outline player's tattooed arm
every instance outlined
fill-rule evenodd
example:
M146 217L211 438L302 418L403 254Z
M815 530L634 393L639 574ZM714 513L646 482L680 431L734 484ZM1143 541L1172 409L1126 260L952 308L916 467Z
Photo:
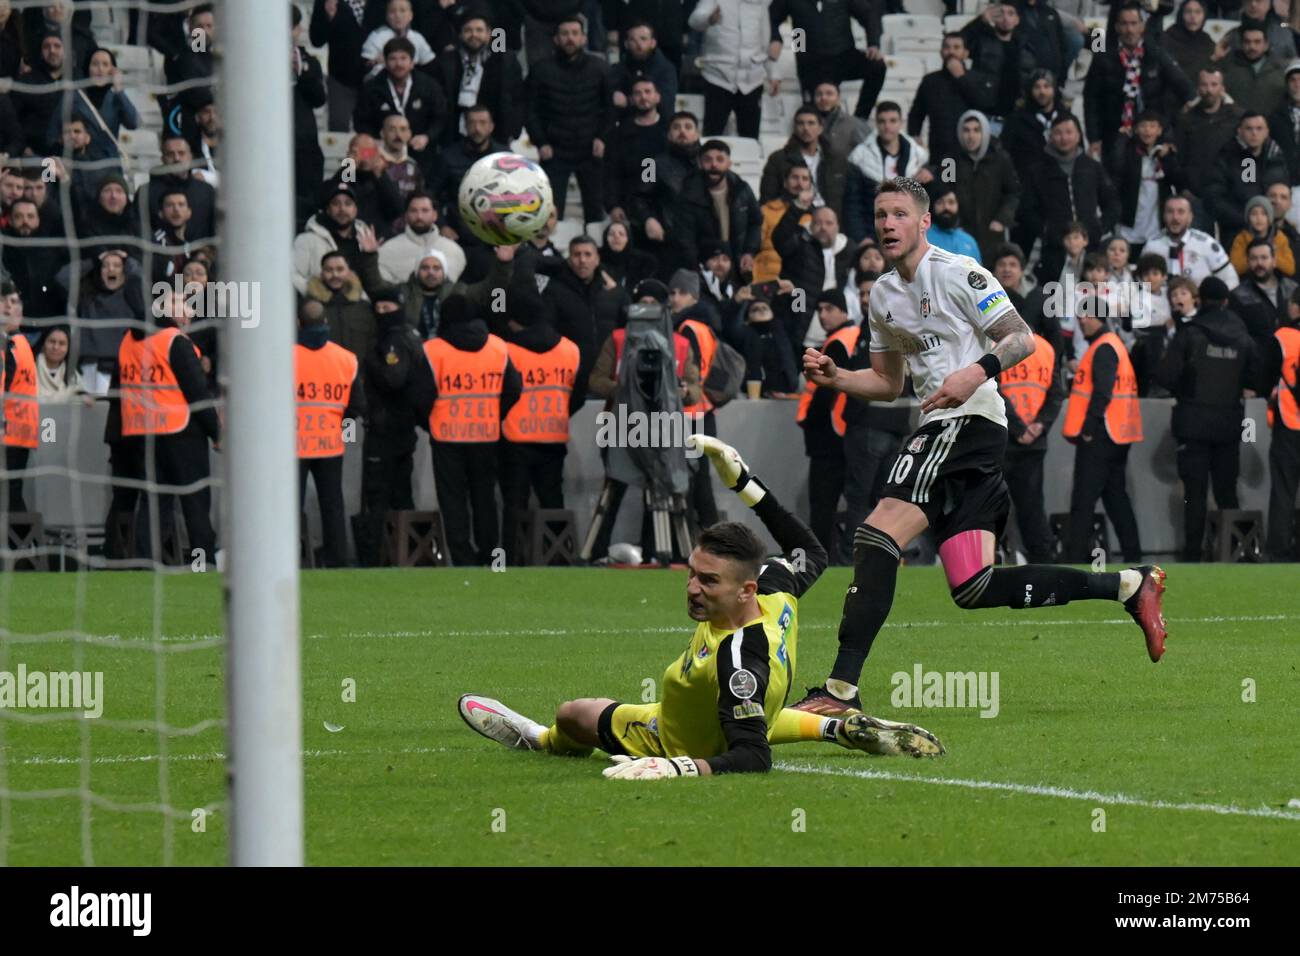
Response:
M985 330L985 333L995 344L990 353L997 358L1003 370L1009 369L1023 360L1033 353L1035 346L1033 334L1023 319L1016 311L1012 310Z

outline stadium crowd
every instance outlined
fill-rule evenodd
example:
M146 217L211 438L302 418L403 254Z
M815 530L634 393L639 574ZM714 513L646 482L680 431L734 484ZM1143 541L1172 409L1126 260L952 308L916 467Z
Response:
M1090 556L1093 509L1100 499L1130 562L1143 550L1125 485L1129 447L1144 438L1137 398L1171 398L1186 507L1186 560L1201 559L1210 485L1219 509L1236 509L1244 397L1268 398L1272 433L1266 557L1295 561L1300 452L1300 291L1295 280L1300 233L1300 37L1291 8L1279 2L1021 0L909 19L899 0L321 0L293 6L294 285L300 297L298 371L300 486L311 476L322 508L326 565L382 563L387 513L414 509L412 475L418 428L429 430L440 511L454 564L487 563L500 543L510 555L529 504L561 509L568 420L589 398L614 400L629 305L664 303L678 332L680 399L716 434L712 408L729 400L788 399L806 438L812 529L829 543L842 497L850 529L868 513L909 425L907 407L850 402L801 381L799 355L823 347L842 367L865 367L870 335L859 333L872 285L886 267L874 237L873 197L884 178L913 176L932 194L931 244L978 260L1001 284L1042 343L1033 358L1001 375L1009 422L1007 473L1026 555L1044 561L1058 547L1043 510L1043 460L1056 416L1076 447L1067 558ZM41 403L106 401L113 473L199 487L179 496L191 545L215 548L206 486L208 447L220 444L220 316L202 308L222 276L217 231L222 122L213 87L221 5L133 15L101 46L104 25L76 0L17 10L0 0L0 302L5 324L6 511L27 513L22 472L38 442ZM537 159L552 181L557 213L541 234L515 248L486 245L461 221L456 190L477 158L510 149ZM109 558L139 553L139 491L117 485L105 526ZM364 422L362 500L343 501L341 466L347 419ZM169 95L134 96L118 58L159 62ZM688 498L697 525L717 520L705 467ZM143 387L158 388L161 413L142 413ZM354 508L355 557L347 549L345 515Z

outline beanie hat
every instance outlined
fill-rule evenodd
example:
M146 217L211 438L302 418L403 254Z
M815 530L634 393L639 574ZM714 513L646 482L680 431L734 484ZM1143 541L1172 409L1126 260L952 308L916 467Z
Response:
M684 269L678 269L672 276L668 285L669 291L683 291L696 298L699 298L699 278L698 273Z
M662 282L656 279L644 279L637 284L633 293L633 298L636 302L645 297L650 297L660 304L666 303L668 296L668 290Z

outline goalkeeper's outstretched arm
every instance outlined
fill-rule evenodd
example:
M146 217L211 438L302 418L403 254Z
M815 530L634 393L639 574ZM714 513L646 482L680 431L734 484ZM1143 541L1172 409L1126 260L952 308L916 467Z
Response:
M744 503L752 509L775 539L782 553L780 557L764 565L759 578L759 593L785 592L800 597L814 584L828 565L828 555L822 544L805 524L781 505L770 490L752 474L735 449L716 438L697 435L690 439L707 454L723 484L738 495Z

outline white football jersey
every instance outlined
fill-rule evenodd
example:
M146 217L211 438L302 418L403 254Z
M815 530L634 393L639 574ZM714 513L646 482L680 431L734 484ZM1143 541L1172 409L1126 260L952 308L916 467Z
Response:
M1210 234L1190 227L1177 242L1165 232L1148 243L1141 252L1162 256L1167 260L1169 276L1184 275L1198 284L1206 278L1213 275L1223 280L1230 290L1239 285L1239 278L1228 253Z
M917 267L913 282L905 282L894 269L882 275L870 292L871 352L900 352L904 354L916 394L923 399L938 390L947 376L978 361L994 344L983 331L1015 309L998 280L971 257L953 254L931 245ZM984 382L961 407L934 410L924 415L922 424L949 418L979 415L1006 427L1005 406L994 378Z

